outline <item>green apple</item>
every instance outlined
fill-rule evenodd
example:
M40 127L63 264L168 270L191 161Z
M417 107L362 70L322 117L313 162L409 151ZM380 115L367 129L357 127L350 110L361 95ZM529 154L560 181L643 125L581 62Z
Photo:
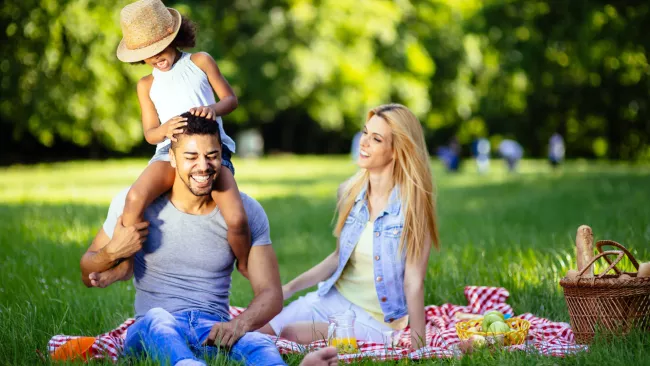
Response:
M492 322L488 329L488 333L502 333L509 332L510 330L509 326L504 322L500 321L494 321L496 322Z
M483 332L487 332L491 324L495 322L503 322L503 319L499 316L495 314L489 314L483 318L482 327Z
M489 316L487 315L493 314L498 315L501 319L503 322L505 319L504 314L496 310L492 310L485 313L484 316Z

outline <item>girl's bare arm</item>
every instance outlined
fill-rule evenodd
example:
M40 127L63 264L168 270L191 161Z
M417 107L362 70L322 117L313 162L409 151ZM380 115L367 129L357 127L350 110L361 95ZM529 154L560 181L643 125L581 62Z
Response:
M238 105L238 100L232 88L220 71L214 59L208 54L204 52L200 52L192 54L191 59L207 76L210 83L218 98L218 102L209 106L213 111L215 115L214 117L227 115L236 109Z

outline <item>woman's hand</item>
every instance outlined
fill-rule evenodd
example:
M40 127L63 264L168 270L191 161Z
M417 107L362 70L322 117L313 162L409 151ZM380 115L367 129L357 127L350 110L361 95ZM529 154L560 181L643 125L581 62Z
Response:
M202 106L198 107L190 108L189 112L193 115L195 116L204 117L208 119L216 120L217 116L216 112L212 106Z
M179 116L175 116L168 120L164 125L166 129L165 132L165 136L172 141L176 142L177 140L174 135L183 133L183 127L187 125L187 118Z

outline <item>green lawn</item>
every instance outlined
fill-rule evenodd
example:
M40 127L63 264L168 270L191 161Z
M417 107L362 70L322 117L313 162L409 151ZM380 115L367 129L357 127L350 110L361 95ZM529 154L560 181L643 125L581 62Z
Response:
M611 238L625 244L641 261L650 261L650 166L626 166L619 164L573 162L558 172L550 171L545 162L527 161L517 175L505 174L499 161L493 161L493 171L487 176L479 176L471 164L465 165L463 174L447 174L435 163L442 249L432 254L426 285L427 304L453 303L464 304L463 288L467 285L503 286L511 292L509 302L517 313L528 312L557 321L568 321L568 314L558 281L574 264L574 238L577 227L582 224L592 225L597 239ZM81 282L78 266L79 258L103 222L111 197L134 180L146 164L146 160L97 161L0 168L0 364L40 364L36 349L46 353L46 343L51 336L58 333L94 335L110 330L131 315L134 290L130 283L120 283L105 289L86 289ZM315 264L334 249L335 243L331 234L336 186L356 170L347 157L287 157L235 161L240 189L261 201L270 219L273 243L279 257L281 274L284 283ZM547 358L518 353L494 354L483 353L444 363L517 364L564 364L633 365L650 364L650 338L645 334L593 345L591 352L565 359ZM251 289L237 273L233 285L231 304L244 306L251 300Z

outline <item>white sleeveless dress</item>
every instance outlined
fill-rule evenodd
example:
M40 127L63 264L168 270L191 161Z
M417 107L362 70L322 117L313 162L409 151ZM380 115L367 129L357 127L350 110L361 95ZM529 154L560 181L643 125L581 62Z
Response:
M151 86L149 95L156 109L161 124L165 123L171 118L182 114L194 107L211 105L216 102L214 92L206 74L191 60L191 54L183 52L179 60L174 64L170 70L164 72L154 68L152 74L154 79ZM157 145L156 152L150 162L157 161L169 161L168 151L171 141L166 139ZM217 117L222 144L233 154L235 151L235 143L224 131L221 117Z

